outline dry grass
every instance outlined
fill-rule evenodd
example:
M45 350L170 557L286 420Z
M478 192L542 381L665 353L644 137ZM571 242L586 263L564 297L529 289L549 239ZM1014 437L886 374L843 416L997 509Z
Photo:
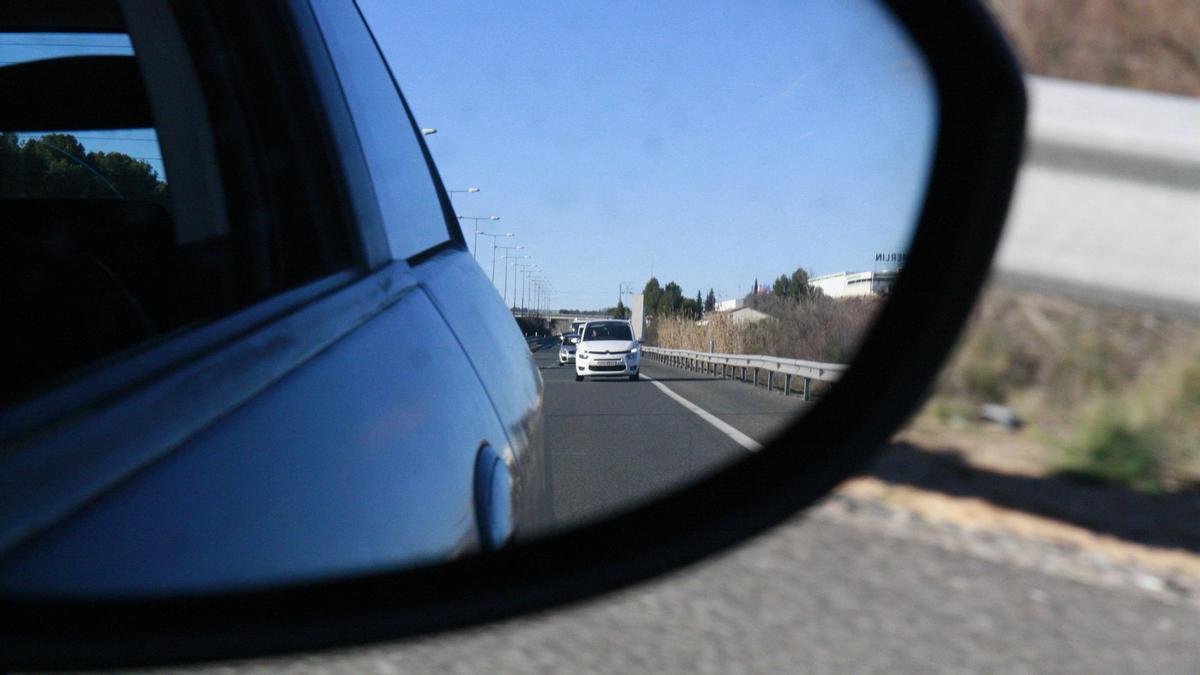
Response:
M1026 70L1036 74L1121 86L1200 96L1200 3L1195 0L986 0L986 4L1006 31Z
M749 353L747 346L748 329L746 324L734 323L727 314L711 314L703 325L692 319L676 316L659 319L654 322L653 338L657 346L675 349L685 349L697 351L710 351L710 341L715 343L714 351L725 353Z
M941 375L935 393L921 415L926 419L961 427L981 402L998 402L1011 406L1028 424L1022 435L1042 442L1044 468L1146 490L1176 490L1200 483L1200 325L1141 312L1085 305L1070 300L992 287L983 295L962 342Z
M836 363L849 363L882 301L874 298L835 300L824 297L801 300L782 299L768 295L752 298L750 306L769 315L770 319L754 323L735 323L728 314L712 313L702 322L680 317L667 317L656 321L648 334L652 343L662 347L708 351L712 340L717 352L771 355Z

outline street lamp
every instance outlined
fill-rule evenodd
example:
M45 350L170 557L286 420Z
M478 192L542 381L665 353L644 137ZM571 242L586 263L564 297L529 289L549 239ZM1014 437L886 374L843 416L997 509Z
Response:
M534 299L535 315L539 316L542 312L543 300L548 290L551 289L551 285L547 279L543 277L533 277Z
M502 296L507 307L507 278L508 260L528 259L532 257L528 255L505 255L503 257L505 272L504 290ZM514 300L516 296L516 277L514 272ZM513 266L516 268L519 264L514 262Z
M536 270L540 270L534 263L528 264L514 264L515 271L520 273L520 282L514 277L514 311L518 302L518 294L517 290L518 286L521 288L520 299L520 305L523 316L525 312L524 296L525 282L528 273Z
M437 128L422 128L421 133L426 136L432 135L437 133Z
M512 310L516 310L517 298L517 286L519 282L517 280L517 273L523 269L532 267L533 263L520 263L514 262L512 265ZM504 268L504 285L505 293L504 302L508 303L508 298L509 278L508 268ZM521 261L521 259L528 259L534 256L507 256L514 261Z
M461 220L470 220L474 221L474 256L477 261L477 249L478 235L482 233L478 229L478 224L480 220L485 220L496 221L501 220L499 216L493 215L484 217L464 216L461 215L456 217ZM490 236L504 236L509 237L513 236L512 232L501 235L487 235ZM493 239L493 244L496 242Z
M477 187L469 187L462 190L446 190L451 199L453 199L453 195L457 193L477 193L481 190Z
M532 299L532 291L543 278L527 274L525 280L526 283L523 285L522 296L522 306L526 305L526 294ZM527 272L542 272L542 268L533 268Z
M631 283L626 282L622 282L619 286L619 299L618 306L623 305L623 298L627 295L631 296L634 289ZM630 310L628 305L625 305L625 311L629 312ZM623 315L617 318L625 318Z
M493 264L492 268L493 282L494 285L494 271L496 256L496 250L501 249L506 251L523 249L524 247L519 245L517 246L498 246L494 244L492 245L493 253ZM507 264L505 264L505 286L507 286ZM485 232L480 234L486 234Z

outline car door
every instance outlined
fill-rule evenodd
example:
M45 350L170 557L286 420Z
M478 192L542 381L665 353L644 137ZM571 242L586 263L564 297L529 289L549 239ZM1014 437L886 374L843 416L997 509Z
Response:
M80 40L98 45L88 62L31 58L30 71L77 83L144 92L144 104L101 110L103 98L73 100L66 85L50 98L17 87L36 78L0 77L6 95L27 93L27 111L0 116L16 150L61 142L37 130L82 130L72 138L112 148L119 129L140 128L156 144L143 161L161 161L169 208L152 237L137 230L123 199L109 231L129 238L121 250L149 253L114 266L102 244L72 242L72 256L45 268L54 272L77 260L95 260L130 317L127 330L104 333L96 319L82 313L66 328L105 347L78 354L5 390L7 404L0 415L0 586L5 592L82 595L179 593L354 573L378 565L444 560L481 546L481 525L498 502L480 494L477 465L485 455L514 465L513 424L506 423L444 314L463 298L436 298L437 275L417 274L421 262L461 247L461 236L446 226L435 181L415 142L389 168L363 156L373 128L330 62L320 30L302 2L285 12L264 3L235 9L188 2L101 4L81 17L58 5L5 18L4 30L31 36L42 50ZM72 195L68 208L56 202L13 240L53 257L61 251L28 236L62 224L71 209L99 219L99 200ZM41 326L53 312L75 312L81 279L33 289L26 306L50 308L25 323ZM401 138L413 130L393 120L392 133ZM538 416L536 397L524 410L530 420ZM536 373L516 371L536 386Z
M513 495L519 529L532 531L550 526L553 520L552 494L542 435L542 379L511 313L468 251L451 206L413 117L363 15L353 1L339 2L292 3L301 14L309 3L339 78L370 171L388 238L388 251L393 258L405 258L416 279L454 335L458 346L480 379L501 422L514 475Z

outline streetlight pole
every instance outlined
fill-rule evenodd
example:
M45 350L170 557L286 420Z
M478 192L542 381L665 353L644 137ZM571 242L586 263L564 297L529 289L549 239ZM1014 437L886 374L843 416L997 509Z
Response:
M537 316L538 312L533 298L534 296L533 292L541 278L533 275L527 275L527 281L529 282L526 286L526 291L528 294L528 299L525 301L527 305L532 303L534 306L534 315ZM542 272L541 268L537 268L529 271L533 272Z
M511 268L521 272L521 314L526 313L527 308L523 298L526 297L526 279L527 281L529 272L542 269L536 265L531 263L527 264L513 264ZM516 305L517 297L517 283L514 278L514 286L512 286L512 300Z
M474 221L474 256L477 262L478 235L482 233L478 228L480 220L485 220L496 221L501 220L499 216L493 215L484 217L464 216L461 215L456 217L460 220L470 220ZM513 233L508 233L501 235L487 235L490 236L503 236L512 237ZM493 239L493 244L495 243L495 239Z
M523 289L524 285L524 280L528 272L536 266L531 263L527 264L514 264L514 305L513 309L515 310L518 302L518 287ZM523 316L525 314L524 310L523 293L520 304ZM519 282L516 275L520 273Z
M520 245L516 246L496 246L494 243L492 247L493 251L493 285L494 283L494 268L497 249L507 250L506 251L523 249L524 247ZM504 265L505 272L504 291L505 300L506 302L507 280L507 271L508 267L506 261ZM504 257L507 257L507 252Z
M548 284L539 285L538 299L537 300L538 311L542 313L548 313L546 305L546 301L549 295L551 288Z
M457 193L477 193L481 190L477 187L469 187L461 190L447 190L448 195L449 195L452 201L453 195Z
M525 297L527 293L532 301L532 291L536 288L537 282L541 278L530 275L526 275L526 283L523 288L522 302L525 304ZM541 271L540 268L530 271ZM535 309L535 315L537 313Z
M508 304L509 299L508 295L509 287L509 274L508 261L513 261L512 266L514 270L519 267L528 267L515 261L524 261L524 259L529 259L530 256L504 256L504 304ZM512 300L516 305L517 293L517 281L516 270L512 276ZM516 310L516 307L511 308Z

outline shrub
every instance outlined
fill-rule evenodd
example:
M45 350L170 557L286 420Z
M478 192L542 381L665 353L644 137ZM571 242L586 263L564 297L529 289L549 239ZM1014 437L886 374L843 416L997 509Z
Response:
M1151 430L1136 428L1111 410L1104 410L1085 423L1076 441L1065 446L1059 470L1064 475L1091 480L1118 484L1143 492L1158 492L1164 488L1162 472L1165 447L1160 437Z

